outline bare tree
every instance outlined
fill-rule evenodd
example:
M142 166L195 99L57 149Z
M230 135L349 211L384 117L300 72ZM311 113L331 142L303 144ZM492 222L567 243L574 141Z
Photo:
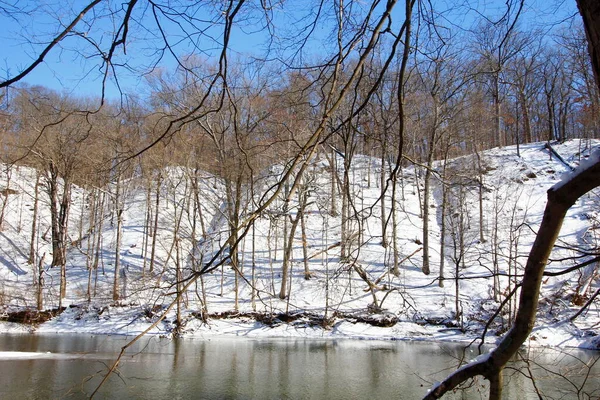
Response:
M82 150L92 129L91 121L85 115L77 110L86 106L70 98L39 88L20 91L18 102L20 109L19 114L23 128L35 138L34 145L25 148L25 155L29 155L35 165L43 169L44 186L49 198L51 217L52 245L52 266L60 267L60 300L66 296L66 256L69 243L68 226L70 211L72 185L80 178L78 169L84 164Z

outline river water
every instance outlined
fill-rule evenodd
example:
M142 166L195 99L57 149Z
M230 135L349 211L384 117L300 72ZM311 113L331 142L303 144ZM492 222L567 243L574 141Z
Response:
M441 379L456 368L459 359L476 357L476 350L453 344L391 341L317 340L182 339L173 340L148 336L130 350L121 363L116 374L112 375L95 397L101 399L375 399L420 399L435 380ZM94 390L122 347L130 339L119 336L54 335L0 335L0 352L38 352L26 359L4 353L0 361L0 399L34 399L87 398ZM504 394L507 399L537 399L533 384L524 375L532 371L536 378L535 385L546 397L576 399L575 389L584 383L580 398L600 398L600 366L586 367L599 357L599 353L581 351L559 352L546 349L532 351L528 356L532 360L528 370L523 362L513 365L522 372L507 371ZM451 394L447 399L478 399L487 397L487 387L481 378L467 390Z

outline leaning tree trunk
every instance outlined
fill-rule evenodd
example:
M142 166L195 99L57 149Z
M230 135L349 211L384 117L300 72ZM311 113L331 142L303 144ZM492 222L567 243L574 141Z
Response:
M288 280L289 278L290 265L293 259L293 245L295 234L299 221L301 217L300 213L297 213L296 217L291 220L291 225L287 241L284 245L283 263L281 289L280 287L279 299L285 299L289 295L290 289Z

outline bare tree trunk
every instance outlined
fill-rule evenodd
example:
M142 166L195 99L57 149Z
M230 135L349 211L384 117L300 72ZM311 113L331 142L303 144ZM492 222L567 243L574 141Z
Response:
M341 226L341 237L340 260L342 262L348 261L350 252L349 245L349 235L350 237L349 228L349 185L350 185L348 172L349 166L347 161L348 155L347 153L344 162L344 168L343 181L341 190L342 194Z
M256 311L256 253L256 234L255 225L252 225L252 256L251 279L251 306L253 311Z
M152 239L150 261L149 268L149 272L151 275L154 271L155 258L156 248L156 244L158 233L159 212L160 202L160 196L162 180L162 172L159 172L158 178L156 184L155 207L154 214L153 234Z
M432 174L433 162L437 137L437 132L439 109L436 98L434 96L434 109L433 124L428 141L427 163L426 165L424 179L423 208L422 242L423 244L423 257L422 270L425 275L430 275L429 252L429 231L430 199L430 183Z
M446 150L445 157L443 162L442 175L442 180L441 184L442 190L441 218L440 235L440 256L439 279L438 283L439 287L444 287L445 250L446 233L447 229L446 224L446 220L448 197L448 189L446 183L446 165L448 153Z
M38 171L36 171L36 180L34 188L34 202L33 206L32 227L29 252L28 263L33 265L35 262L37 235L37 228L39 197L39 189L40 175Z
M66 275L66 258L68 234L68 224L70 207L71 197L71 184L66 182L65 183L61 207L60 221L61 239L62 246L61 250L62 254L61 256L62 260L61 269L61 298L66 298L66 293L67 278Z
M94 257L93 269L97 271L99 266L99 261L101 254L101 248L102 236L104 220L104 209L106 193L100 193L99 200L98 198L99 204L96 205L96 218L95 216L96 224L96 251Z
M423 253L422 272L426 275L430 275L429 252L429 212L430 204L429 206L431 170L428 167L425 172L424 183L423 220L422 233Z
M399 253L397 235L398 237L397 231L398 227L397 220L397 201L396 197L397 193L397 174L392 173L391 180L392 178L392 186L391 207L390 211L392 219L392 240L393 262L392 272L395 276L399 276Z
M7 174L7 181L6 186L4 189L4 200L0 209L0 231L4 230L3 224L4 226L5 211L7 207L9 198L9 195L11 191L10 186L12 171L11 167L7 167L6 176Z
M121 249L122 235L123 207L121 197L121 185L122 185L121 181L120 176L117 176L116 183L115 203L117 218L115 255L115 259L113 287L113 300L118 300L120 296L119 295L119 280L121 272L120 269L120 255Z
M334 150L332 150L331 153L330 167L331 185L331 203L330 216L337 216L337 202L336 187L336 183L338 179L337 172L337 158L336 154Z
M44 280L43 276L44 272L44 261L46 253L44 253L40 259L38 265L38 274L37 279L38 277L37 286L37 308L39 311L43 310L43 294Z
M525 143L532 143L532 134L530 117L529 112L529 108L524 92L521 87L518 91L519 98L521 105L523 121L524 139Z
M498 147L502 147L505 145L501 129L501 117L500 90L500 78L499 71L494 73L494 86L493 91L494 111L494 119L495 139Z
M588 43L588 48L593 68L593 71L597 87L600 89L600 4L594 0L576 0L579 11L582 16L584 26Z
M48 193L50 198L51 225L52 237L52 255L53 257L52 266L61 265L62 261L60 258L61 254L60 239L58 234L59 230L59 219L58 196L58 174L53 167L51 163L51 167L46 177Z
M200 223L202 235L203 238L206 238L207 236L201 204L200 197L200 192L198 178L199 169L197 166L194 170L194 174L192 178L192 185L194 200L194 217L196 217L196 213Z
M92 291L93 259L95 251L98 251L95 247L97 231L96 221L97 209L98 206L97 189L94 188L90 195L89 220L90 227L89 230L89 234L87 238L86 259L86 266L88 273L88 277L86 295L87 301L91 303Z
M387 224L385 195L386 195L386 179L387 175L386 170L386 152L387 148L385 139L382 143L381 161L380 182L381 212L381 224L382 240L381 244L383 248L387 248L388 244L387 235Z
M305 213L305 209L307 204L308 198L308 193L306 192L306 188L303 189L305 190L299 191L299 214L301 229L302 246L303 252L304 274L304 279L308 281L311 277L311 273L309 268L308 257L308 248L306 228Z
M295 218L291 219L291 225L288 237L287 238L287 242L284 246L283 262L282 275L282 279L280 291L279 296L280 299L285 299L289 294L288 280L288 276L290 268L290 264L293 257L293 244L295 233L298 223L301 218L301 214L298 212Z
M227 209L229 225L229 256L234 274L234 292L235 296L234 309L238 311L239 281L239 253L237 244L238 238L238 231L240 218L242 197L242 176L239 173L235 178L235 182L228 181L226 185Z
M152 188L150 182L148 182L148 186L146 192L146 212L142 242L141 256L143 260L142 271L142 276L144 277L146 273L148 246L149 237L151 236L151 225L152 215L151 196Z
M552 92L554 89L554 83L553 81L550 90L545 86L545 90L547 111L547 130L548 128L547 137L547 141L550 142L554 139L555 134L554 129L555 131L554 124L554 102L552 98L553 95ZM546 77L545 85L548 85L548 78Z
M481 243L485 243L484 228L484 219L483 202L484 182L483 165L482 167L481 157L476 145L474 151L477 162L478 182L478 193L479 215L479 239Z
M275 291L275 276L273 264L275 257L276 259L278 238L277 233L277 223L275 218L269 218L269 227L267 235L268 252L269 266L271 277L271 291L274 295ZM275 237L275 250L272 249L271 243L273 236ZM275 229L272 228L275 223ZM274 230L274 235L272 233Z
M491 252L492 260L493 282L493 297L494 301L498 302L499 300L500 285L499 274L499 265L500 245L499 230L501 207L499 203L498 195L496 195L494 209L494 217L492 229Z
M180 333L182 328L181 305L182 297L181 293L182 283L182 277L180 257L180 249L179 240L176 235L175 239L175 246L176 254L175 258L176 274L176 298L177 302L176 309L176 332Z
M67 179L63 178L63 191L60 198L58 192L59 177L58 172L53 162L50 163L48 182L48 187L50 198L52 239L53 257L52 266L56 266L60 267L60 275L59 308L62 304L62 299L66 297L66 252L68 232L68 219L70 206L71 192L71 184Z

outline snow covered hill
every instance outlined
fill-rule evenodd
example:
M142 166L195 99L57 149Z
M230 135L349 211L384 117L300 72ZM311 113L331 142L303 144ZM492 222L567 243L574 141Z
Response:
M174 167L162 171L161 185L140 177L123 183L122 234L118 236L119 222L113 187L97 190L74 188L69 223L71 243L67 255L67 296L60 302L67 310L35 328L39 332L81 332L137 334L151 325L173 301L173 307L151 332L156 334L213 335L342 337L425 340L471 340L481 334L488 320L502 303L502 310L489 327L486 341L493 341L508 328L516 307L517 284L545 207L546 191L579 164L598 143L576 140L551 146L562 157L558 158L542 142L490 150L476 155L434 164L428 225L430 275L423 274L423 167L410 166L402 170L394 191L390 181L382 192L380 174L390 169L377 159L355 154L349 171L344 171L343 154L338 154L333 176L332 155L318 154L289 203L278 198L238 239L238 260L231 263L228 244L233 200L225 182L212 175ZM0 305L5 316L36 307L39 275L36 269L41 264L43 305L47 310L59 307L59 267L50 267L52 249L48 197L40 185L33 263L29 263L36 171L25 167L3 168L1 178L3 208L0 238ZM598 289L598 262L565 274L548 277L544 284L538 324L531 337L531 344L598 347L599 301L592 302L574 321L570 320ZM554 273L595 258L598 246L598 192L592 192L570 210L548 270ZM262 193L250 193L250 184L240 188L238 221L243 223L259 203ZM266 191L278 178L282 168L272 167L254 186ZM210 259L227 261L208 274L197 274ZM350 201L344 204L342 192L345 172L350 180ZM115 264L119 263L118 300L113 300ZM20 331L23 327L3 322L0 329ZM289 267L283 296L281 296L285 261ZM184 292L183 286L199 276ZM97 202L103 192L106 200Z

